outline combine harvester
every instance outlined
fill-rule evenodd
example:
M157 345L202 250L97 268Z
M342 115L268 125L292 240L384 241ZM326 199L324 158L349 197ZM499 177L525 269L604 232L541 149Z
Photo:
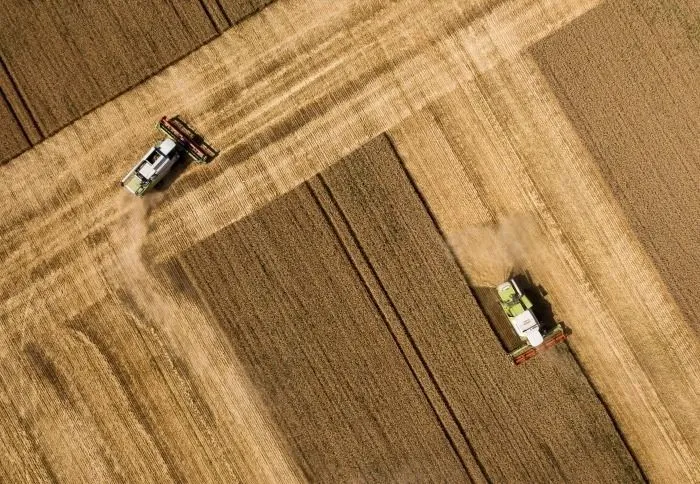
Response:
M148 152L121 181L122 185L130 192L138 196L142 196L159 182L170 170L183 154L188 154L196 163L207 163L219 153L205 142L202 137L192 129L181 119L177 116L169 119L165 116L160 119L157 127L166 134L167 138L151 148Z
M538 353L552 347L566 338L563 330L560 324L556 324L553 328L546 330L539 322L532 309L533 305L529 298L523 293L514 279L510 279L496 287L501 306L516 333L522 342L521 346L509 353L513 361L516 365L524 362L533 357Z

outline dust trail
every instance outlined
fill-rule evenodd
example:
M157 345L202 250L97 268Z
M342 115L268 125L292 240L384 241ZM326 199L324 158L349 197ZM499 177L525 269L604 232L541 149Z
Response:
M528 263L535 259L534 255L547 251L546 237L542 233L534 217L525 214L514 216L502 217L495 223L469 226L447 235L448 242L470 279L470 283L475 286L494 286L506 280L510 275L528 270Z
M301 472L293 461L247 376L227 343L207 319L206 315L196 302L179 296L170 290L167 278L158 277L159 272L144 259L143 250L149 231L149 217L165 196L160 193L149 193L141 200L122 192L117 205L119 212L124 214L110 231L110 242L115 251L113 259L105 261L104 276L111 292L122 301L122 307L146 337L165 349L166 358L172 352L188 363L201 388L208 389L200 395L208 404L216 419L215 428L197 429L205 434L213 432L236 437L236 443L225 441L226 445L235 449L235 461L223 464L241 480L254 482L283 480L287 482L301 481ZM184 377L174 371L167 375L175 379Z
M110 244L115 250L115 257L105 269L105 276L109 283L110 288L126 291L131 295L138 306L138 310L148 315L149 321L163 328L168 316L175 316L176 311L168 302L168 295L160 288L158 283L148 271L143 257L142 250L148 231L148 221L150 213L162 201L164 194L156 192L149 193L141 199L137 199L125 192L121 192L118 198L117 207L117 212L125 215L118 220L110 233ZM125 308L134 318L138 322L140 318L135 316L131 308Z

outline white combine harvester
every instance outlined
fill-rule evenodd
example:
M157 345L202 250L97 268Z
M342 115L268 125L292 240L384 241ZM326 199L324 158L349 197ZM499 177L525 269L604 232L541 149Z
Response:
M515 364L519 364L535 356L537 352L551 347L567 338L559 324L547 332L541 325L532 309L533 305L529 298L524 294L513 278L497 286L497 291L500 303L514 330L521 340L523 345L509 353Z
M121 181L122 186L135 195L142 196L159 182L170 170L175 163L185 154L190 156L197 163L207 163L218 154L213 148L203 141L202 137L193 130L182 120L177 116L170 119L163 117L158 124L158 128L166 134L167 138L151 148L148 152Z

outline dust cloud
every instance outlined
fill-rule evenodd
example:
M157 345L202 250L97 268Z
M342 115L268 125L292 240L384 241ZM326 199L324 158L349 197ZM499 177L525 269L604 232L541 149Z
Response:
M147 261L144 255L144 249L150 226L150 216L164 198L163 193L149 192L141 200L123 192L117 204L119 212L123 214L111 229L110 243L115 249L115 256L103 269L110 289L134 324L150 338L163 339L171 350L164 356L169 359L171 351L184 359L203 388L211 389L201 395L216 416L217 428L226 434L238 436L236 461L243 467L236 469L250 480L263 482L278 479L283 475L286 482L298 482L302 474L286 452L276 429L236 356L196 302L171 292L172 282ZM177 379L187 378L187 375L170 375Z
M139 200L125 192L121 192L118 199L118 212L126 215L119 218L110 232L111 246L115 248L115 257L105 269L105 274L110 288L118 294L125 295L138 307L130 308L125 304L125 311L129 312L135 322L142 323L143 318L134 313L135 310L146 315L149 322L156 323L163 323L175 312L168 300L168 296L148 270L144 262L143 249L148 231L148 222L151 212L162 201L164 194L156 192L149 193Z
M470 226L447 235L448 241L469 278L472 285L482 287L495 286L507 279L512 275L528 270L537 254L547 250L544 235L539 228L535 217L524 215L502 217L497 223Z
M197 370L222 371L222 362L217 362L216 369L212 368L205 349L201 347L195 350L189 337L183 342L183 334L191 332L200 336L196 340L203 342L204 333L208 332L208 324L202 310L190 301L171 292L171 281L147 261L144 251L151 221L150 216L164 198L164 194L160 192L149 192L139 199L125 192L120 194L118 205L119 213L123 214L111 231L111 244L115 249L115 257L110 265L104 269L108 284L115 298L122 301L122 309L139 328L167 337L168 344L174 346L178 352L185 354ZM231 372L233 367L224 371Z

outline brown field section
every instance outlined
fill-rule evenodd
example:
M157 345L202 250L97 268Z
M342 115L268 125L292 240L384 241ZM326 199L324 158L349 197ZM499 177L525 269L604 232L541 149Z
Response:
M162 2L153 0L135 3L130 1L102 2L82 0L68 4L61 1L31 2L8 0L0 8L0 72L0 79L6 75L12 77L12 84L0 84L4 95L11 98L12 109L21 112L25 129L37 131L38 136L32 144L78 118L94 108L137 84L162 68L197 48L225 29L268 4L272 0L223 0ZM0 161L6 161L26 147L13 141L15 133L11 131L12 138L0 145ZM0 101L0 120L6 109Z
M697 2L667 1L611 1L533 47L533 53L574 125L598 163L604 176L611 186L635 233L655 262L664 280L687 319L700 334L700 319L697 313L697 289L700 285L700 98L700 6Z
M140 11L136 16L133 11L134 5L125 1L105 3L83 0L74 3L69 7L61 1L37 2L10 1L4 3L0 24L0 44L5 65L44 135L54 132L96 106L122 92L173 61L191 51L217 34L199 2L193 1L172 3L148 1L138 7Z
M281 408L276 401L310 401L303 388L316 377L308 367L294 386L284 380L285 358L302 361L291 344L281 354L251 345L237 328L237 308L263 302L266 314L320 315L310 303L320 284L288 287L306 273L266 231L285 241L309 240L293 252L317 271L341 260L330 226L356 270L322 276L336 288L346 282L364 298L361 322L388 328L397 343L393 355L373 353L370 347L348 356L303 349L325 370L348 369L347 389L365 390L357 380L367 375L342 357L386 362L385 375L395 375L403 358L407 374L396 384L422 422L435 418L427 439L441 449L424 457L453 477L456 464L477 479L482 468L488 476L602 478L609 466L622 481L639 477L611 423L565 346L515 372L474 304L461 273L386 147L355 154L367 175L347 163L295 192L296 204L286 200L245 220L254 236L251 240L230 225L294 188L387 129L468 278L480 284L501 271L493 246L510 246L514 228L525 245L518 261L551 291L552 302L575 331L570 344L623 431L648 477L671 482L697 481L697 346L625 223L589 155L526 48L593 6L596 1L478 2L467 0L338 2L278 0L268 11L234 27L189 57L77 121L0 170L6 183L0 184L3 277L0 286L3 405L7 424L0 432L7 454L1 467L9 481L26 471L37 480L54 476L107 477L145 469L200 481L222 476L254 481L341 473L322 461L316 439L351 438L350 445L330 444L335 462L352 464L343 476L383 476L397 469L414 469L389 445L404 436L411 445L422 445L413 429L391 413L395 395L378 390L367 400L353 399L353 412L369 401L383 410L343 416L344 427L302 428L290 419L301 407ZM118 180L155 138L153 122L162 113L183 112L222 152L214 165L189 170L160 196L138 203L118 191ZM360 327L337 311L333 334L303 324L311 339L337 349L351 339L340 330ZM229 244L236 250L275 255L275 267L261 255L249 270L225 259L223 269L197 268L225 254ZM365 427L383 439L372 452L378 468L354 466ZM226 283L237 277L257 284L263 271L275 276L265 287L285 289L282 295ZM7 98L34 143L31 119L16 91ZM279 328L245 316L240 328L261 327L269 341L280 341ZM214 25L222 26L228 2L206 1ZM281 205L297 228L269 227ZM346 308L345 293L325 296L321 303ZM180 462L196 442L211 453ZM349 396L337 383L324 398L335 402ZM327 420L338 411L308 403L315 413ZM99 348L101 340L125 353L122 360ZM384 349L392 348L385 333L368 329L364 342L381 333ZM149 273L155 258L171 277ZM310 253L320 233L327 253ZM522 458L509 446L526 444ZM377 306L377 315L367 312L368 298ZM160 397L174 414L161 413ZM158 398L135 394L152 388ZM110 401L110 412L92 408ZM207 458L227 463L207 467ZM132 256L119 255L125 243ZM273 271L279 261L286 272Z
M312 181L268 206L183 253L180 259L215 318L221 323L310 477L321 481L354 478L373 479L449 476L462 469L411 375L427 370L426 376L417 378L422 388L435 385L448 412L439 421L456 419L458 434L445 431L457 449L464 440L473 456L462 457L472 476L501 481L532 480L594 481L604 479L624 481L640 479L634 463L600 403L564 346L523 368L511 366L469 290L464 277L429 216L386 137L379 137ZM415 351L419 358L400 357Z
M465 471L392 339L374 305L306 186L274 202L257 215L219 232L181 256L182 262L198 288L199 295L222 327L283 431L307 477L318 482L368 480L381 481L422 476L457 482L466 480Z
M3 131L0 141L0 163L20 153L31 146L23 130L23 128L12 110L12 108L6 97L2 96L0 99L0 125Z

